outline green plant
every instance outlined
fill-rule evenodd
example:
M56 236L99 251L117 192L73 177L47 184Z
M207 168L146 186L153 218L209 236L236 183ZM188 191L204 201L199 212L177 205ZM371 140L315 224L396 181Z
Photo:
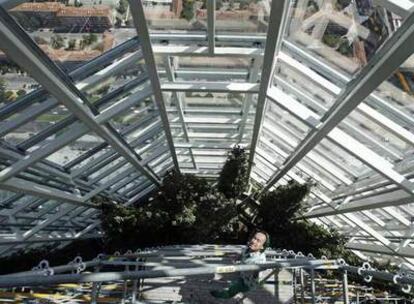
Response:
M230 152L227 159L225 164L220 174L218 181L218 190L226 196L226 198L239 198L246 189L248 182L248 178L247 174L248 168L248 156L244 149L239 146L235 146Z
M80 41L80 45L82 49L86 46L88 46L97 42L98 40L98 36L96 34L90 33L88 35L84 35L82 36L82 40Z
M240 10L244 10L248 8L249 4L249 1L247 0L239 0L239 6Z
M149 197L147 201L142 203L137 207L131 207L127 208L119 205L105 206L102 213L102 225L109 245L133 248L145 245L152 245L178 243L219 242L223 240L236 240L239 228L238 215L234 199L227 199L219 193L204 179L188 174L181 174L171 170L166 175L160 188Z
M194 0L184 0L183 3L183 9L181 13L181 18L183 18L187 20L188 21L192 20L194 16Z
M271 237L272 243L274 247L298 251L305 253L312 253L315 255L323 255L332 256L344 253L345 238L341 237L335 230L328 230L305 219L300 219L300 216L303 211L302 201L310 191L311 184L300 184L294 181L290 181L287 185L283 185L278 187L273 191L265 193L261 198L258 207L258 213L254 224L261 227L267 231Z
M13 91L7 90L9 91L6 91L4 95L5 101L6 102L14 101L16 98L16 97Z
M216 0L216 10L220 10L221 9L223 5L223 1L221 0Z
M119 5L117 9L118 13L122 15L126 13L127 9L129 4L127 0L120 0Z
M7 101L6 94L6 81L2 78L0 78L0 103L6 102Z
M19 97L25 95L26 95L26 91L23 89L21 89L17 91L17 96Z
M71 39L68 41L68 45L66 49L66 50L70 51L75 50L76 46L76 39Z
M57 49L59 49L63 47L64 45L64 40L62 36L58 35L55 35L51 37L51 44L52 48Z

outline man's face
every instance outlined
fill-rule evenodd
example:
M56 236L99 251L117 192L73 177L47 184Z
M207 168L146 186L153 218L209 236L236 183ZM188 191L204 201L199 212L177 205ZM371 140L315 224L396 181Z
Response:
M262 233L258 232L249 240L248 245L249 249L254 252L256 252L261 250L265 247L263 247L266 241L266 235Z

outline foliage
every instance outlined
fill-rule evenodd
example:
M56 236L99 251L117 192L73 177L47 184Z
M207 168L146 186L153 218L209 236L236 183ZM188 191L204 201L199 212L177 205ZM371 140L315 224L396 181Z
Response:
M82 35L82 40L84 45L89 45L93 44L98 41L98 36L96 34L90 33L87 35Z
M126 13L127 9L129 4L127 0L120 0L119 5L117 9L118 13L122 15Z
M21 89L17 91L17 95L18 97L26 95L26 91L23 89Z
M13 91L8 90L8 91L5 92L4 96L5 100L4 100L5 102L14 101L16 98L16 96Z
M189 174L181 174L171 170L165 177L159 190L150 197L147 202L137 207L128 208L117 205L110 207L103 207L102 218L102 226L109 244L123 248L134 248L138 246L179 243L215 242L225 239L232 239L236 237L239 223L237 217L236 201L227 199L208 184L206 180Z
M191 21L193 19L194 15L194 0L184 0L183 3L183 9L181 13L181 18L183 18L187 20L187 21Z
M68 41L68 45L66 49L66 50L70 51L75 50L76 46L76 39L71 39Z
M221 9L223 5L223 1L221 0L216 0L216 10L220 10Z
M336 232L332 230L328 230L320 226L303 219L295 219L300 215L303 210L302 202L305 196L309 193L311 184L300 184L294 181L290 181L287 185L283 185L278 187L273 191L267 193L261 198L256 219L256 224L264 229L268 232L275 247L307 253L311 253L321 255L333 256L340 252L342 253L344 248L345 239Z
M51 37L51 44L52 48L57 49L59 49L63 47L64 45L64 40L62 36L60 35L55 35Z
M6 81L2 78L0 78L0 103L6 102L7 101L6 96Z
M230 152L225 164L220 174L218 182L218 190L226 196L226 198L236 198L240 197L247 187L248 181L247 170L248 172L248 155L246 154L244 149L239 146L235 146Z
M244 10L248 8L249 6L249 0L240 0L239 2L239 6L240 10Z

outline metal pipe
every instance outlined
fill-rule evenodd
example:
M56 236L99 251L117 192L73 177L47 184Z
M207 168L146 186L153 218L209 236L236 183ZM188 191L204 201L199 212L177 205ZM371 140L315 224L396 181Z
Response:
M174 277L179 276L189 276L206 274L225 273L243 272L250 271L259 271L271 268L283 268L300 267L309 268L338 265L337 260L313 260L307 261L297 260L293 260L288 262L279 262L250 265L225 265L218 267L203 267L184 269L160 270L150 270L127 272L113 272L82 274L67 274L48 276L35 276L13 277L0 278L0 288L9 287L31 286L48 285L52 284L71 283L100 282L126 280L131 280L141 278Z
M358 267L345 265L340 268L350 273L352 273L357 274L362 276L367 277L371 276L376 279L393 282L396 284L405 285L413 285L414 283L414 278L409 277L405 276L400 276L394 273L391 273L369 269L360 268Z
M45 270L47 269L40 269L42 270L37 270L21 272L3 275L0 276L0 280L10 278L14 278L40 275L40 276L45 275ZM58 266L47 268L54 274L67 272L75 270L80 266L78 263L74 263L70 264ZM85 269L98 266L101 262L97 260L94 260L90 261L81 263L84 264L86 268Z
M141 252L119 255L115 256L111 255L108 257L122 257L129 258L152 257L164 257L187 256L191 257L212 256L216 257L225 256L228 254L239 254L241 251L233 250L181 250L172 248L174 249L165 249ZM291 253L287 252L273 251L266 251L266 256L269 257L277 256L294 257L295 255ZM307 257L301 257L301 259L307 259Z

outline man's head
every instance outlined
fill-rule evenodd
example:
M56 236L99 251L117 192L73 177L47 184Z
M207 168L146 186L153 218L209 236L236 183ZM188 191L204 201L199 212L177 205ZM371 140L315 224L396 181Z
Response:
M249 250L253 252L264 251L269 241L269 239L268 234L264 231L255 231L257 232L253 233L248 242L248 246Z

